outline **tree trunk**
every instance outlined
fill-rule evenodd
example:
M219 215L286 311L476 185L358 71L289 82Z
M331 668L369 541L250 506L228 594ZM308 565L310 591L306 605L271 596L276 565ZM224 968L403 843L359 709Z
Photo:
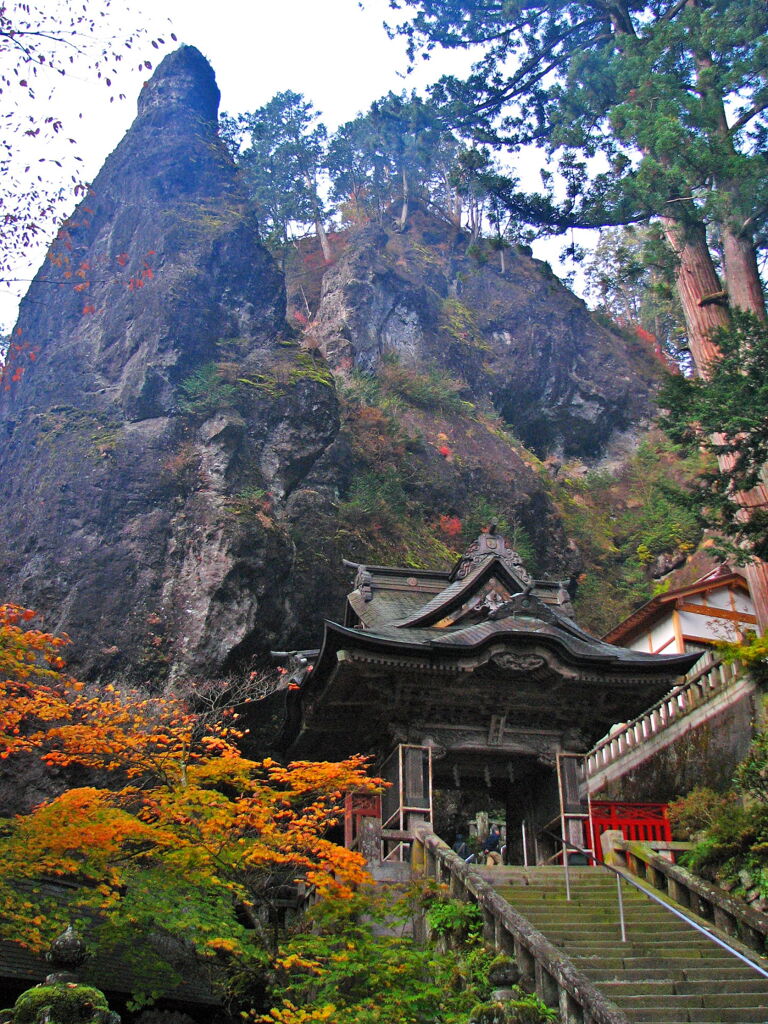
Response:
M690 348L699 376L708 377L708 365L719 357L719 350L711 340L712 332L722 326L728 326L728 310L717 301L706 302L707 297L720 294L720 284L708 249L703 225L698 224L687 228L677 222L666 219L664 223L665 235L679 259L676 281L688 328ZM760 631L768 630L768 564L754 559L744 568ZM744 514L749 515L749 508L762 506L768 498L768 490L761 485L747 493L739 493L736 499L745 510ZM722 456L718 460L721 470L727 473L732 463L732 456Z
M665 216L662 221L666 238L677 258L676 284L686 323L691 352L699 375L706 376L706 366L719 356L719 351L710 338L718 328L728 325L728 312L721 299L722 290L707 243L704 226L700 222L688 225Z
M766 320L766 311L765 298L759 274L754 244L751 237L736 233L724 224L722 232L724 264L727 289L730 307L752 313L762 320Z
M405 167L403 167L401 172L402 184L402 208L398 227L401 232L405 230L409 209L409 183Z
M317 195L317 189L313 174L305 170L304 178L309 196L314 219L316 234L321 246L324 258L326 262L330 262L333 258L333 254L328 241L327 235L322 222L321 208Z
M715 173L715 189L728 199L728 211L719 221L723 243L724 273L729 307L750 312L762 319L766 319L765 299L758 271L754 242L749 232L734 227L734 218L737 223L744 218L742 185L732 178L722 177ZM746 565L745 573L756 614L758 627L761 632L768 630L768 564L756 559ZM704 75L699 75L699 82L702 86L702 98L708 97L713 111L712 136L719 141L724 158L735 153L733 141L721 95L715 95L704 83ZM749 517L751 508L765 507L768 497L768 488L762 483L748 492L741 492L734 498L742 508L744 517ZM700 73L708 71L713 63L710 53L697 52L695 56ZM733 456L722 456L718 460L721 471L727 472L733 465ZM694 7L698 0L688 0ZM727 159L722 159L722 166L727 166Z
M318 215L315 222L316 233L321 246L324 258L326 262L331 262L333 255L328 239L327 234L322 223Z
M462 198L456 188L451 185L447 172L443 177L449 210L449 216L453 225L459 229L461 228L461 224L463 212L463 205Z
M750 227L752 196L744 197L745 184L733 176L722 176L717 169L726 167L736 152L722 94L707 83L706 74L714 66L710 53L696 53L702 99L706 99L712 112L712 122L709 130L713 141L719 141L721 160L715 162L714 182L716 191L727 200L719 220L723 242L724 274L730 307L753 313L762 320L766 319L765 298L758 270L754 241ZM697 0L687 0L693 4Z

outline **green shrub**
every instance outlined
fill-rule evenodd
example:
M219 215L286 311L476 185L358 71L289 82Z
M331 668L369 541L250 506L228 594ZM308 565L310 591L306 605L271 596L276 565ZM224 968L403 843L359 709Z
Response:
M737 791L768 806L768 731L760 730L755 735L747 755L737 768L734 777L734 784Z
M306 350L295 353L295 364L289 371L289 383L297 383L303 380L310 380L328 387L334 388L334 378L325 361L317 358L310 352Z
M204 417L212 414L222 408L233 404L237 391L236 386L223 378L218 364L211 362L201 366L180 382L179 389L182 395L178 403L180 410L189 415Z
M669 804L668 815L675 839L685 841L690 840L709 829L723 813L728 805L733 803L733 796L720 794L707 787L696 787L691 792Z
M758 636L752 632L748 632L743 642L730 643L724 642L717 644L718 650L726 663L731 664L738 661L744 663L749 669L754 678L761 684L768 682L768 632Z
M415 905L424 902L418 891L384 895L362 891L349 901L328 900L314 907L298 932L284 943L274 960L274 980L269 996L275 1010L264 1015L250 1014L250 1021L271 1024L277 1019L292 1024L329 1019L335 1024L466 1024L472 1006L489 997L488 968L495 955L473 937L465 946L446 955L429 946L420 947L402 933Z
M463 401L460 396L466 388L465 382L435 368L423 371L401 365L395 356L388 355L384 360L379 372L381 385L386 391L398 395L410 404L426 409L432 409L454 414L472 411L472 403Z
M347 498L340 507L341 515L366 516L377 515L389 519L401 520L408 511L408 499L400 475L394 467L388 466L379 471L373 469L356 475L351 484Z
M426 913L426 920L431 932L436 935L457 934L464 936L478 936L482 929L483 920L481 911L475 904L451 898L438 898L430 905Z
M717 817L706 831L703 837L683 858L684 865L694 872L711 881L732 886L737 895L756 887L762 896L768 896L768 807L754 805L746 808L731 802Z

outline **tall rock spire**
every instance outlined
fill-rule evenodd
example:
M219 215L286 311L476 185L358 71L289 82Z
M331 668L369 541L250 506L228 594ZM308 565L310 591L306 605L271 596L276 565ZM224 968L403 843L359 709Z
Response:
M174 409L177 384L197 363L217 357L216 343L235 336L262 347L275 337L284 317L283 283L267 253L259 245L256 223L240 192L234 166L216 132L218 92L211 67L194 47L183 47L166 57L141 92L137 119L95 179L90 192L64 226L23 302L15 335L23 349L18 357L24 381L0 398L0 409L45 410L51 403L103 410L119 405L127 419L134 421L166 415ZM26 351L37 355L31 366Z
M214 674L238 644L267 647L279 639L283 609L270 586L273 565L287 562L290 541L255 503L248 518L235 515L229 495L289 492L330 442L338 426L334 391L322 384L301 378L312 416L302 419L278 389L257 386L280 375L295 387L297 349L284 346L284 281L259 240L256 220L240 188L236 169L217 133L218 91L212 69L197 49L185 45L165 58L140 94L137 118L62 231L22 302L7 390L0 393L0 596L40 609L49 628L66 629L74 637L77 670L159 685L170 673Z

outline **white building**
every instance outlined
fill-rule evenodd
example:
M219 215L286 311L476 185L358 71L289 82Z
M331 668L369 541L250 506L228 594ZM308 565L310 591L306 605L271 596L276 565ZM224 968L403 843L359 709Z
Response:
M637 610L606 634L604 641L634 650L660 654L682 653L697 650L704 650L719 641L736 641L742 639L746 631L755 631L757 620L744 576L726 566L721 566L689 585L658 595Z

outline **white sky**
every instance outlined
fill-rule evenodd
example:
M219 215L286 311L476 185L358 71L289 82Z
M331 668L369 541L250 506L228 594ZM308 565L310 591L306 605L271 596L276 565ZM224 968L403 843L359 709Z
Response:
M113 0L115 36L122 26L146 25L150 35L162 35L170 44L169 31L174 31L180 42L196 45L212 63L222 95L221 110L234 114L257 108L279 91L291 89L310 99L330 130L367 108L373 100L390 90L422 88L446 71L460 73L470 65L467 53L436 53L430 61L422 62L413 74L405 76L406 62L403 41L389 39L382 24L395 16L385 0L348 0L131 0L131 11L122 14L120 0ZM63 117L66 132L75 136L85 179L92 179L133 120L137 93L149 72L124 67L111 93L79 69L67 80L57 78L50 101L52 111ZM47 243L30 256L31 268L17 270L21 281L0 289L0 326L8 330L15 319L17 301L44 256ZM140 55L157 60L159 54L143 41L130 60L136 64ZM558 243L541 251L556 266ZM38 0L39 8L50 13L59 0ZM115 91L126 93L125 101L109 103Z

